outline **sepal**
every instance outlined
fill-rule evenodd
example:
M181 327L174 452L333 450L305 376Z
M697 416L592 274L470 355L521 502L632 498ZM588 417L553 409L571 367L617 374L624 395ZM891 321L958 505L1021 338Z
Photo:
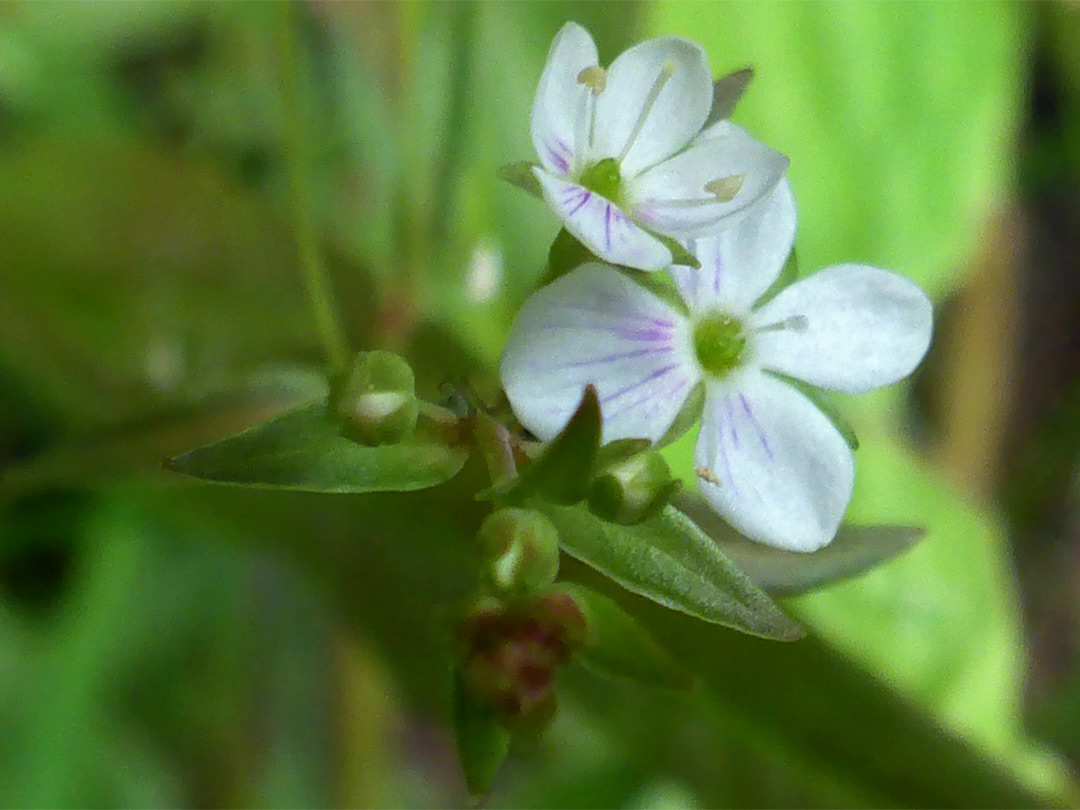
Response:
M414 432L419 414L419 402L415 393L415 382L412 369L404 359L387 351L378 350L358 354L345 377L331 387L330 412L345 436L363 445L374 446L398 443L408 439Z
M605 520L626 525L639 523L659 513L681 487L681 481L673 477L665 459L657 451L648 450L602 467L593 483L588 500L590 511Z
M508 593L535 593L554 584L559 569L559 551L557 531L548 518L535 510L511 508L503 508L489 515L482 524L477 537L478 548L484 563L485 575L497 591Z

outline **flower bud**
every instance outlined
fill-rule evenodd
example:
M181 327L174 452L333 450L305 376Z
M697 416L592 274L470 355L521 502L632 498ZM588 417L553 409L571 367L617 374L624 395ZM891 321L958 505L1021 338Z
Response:
M553 683L555 674L584 643L586 636L585 616L571 595L553 591L538 597L506 603L490 598L478 603L466 618L459 629L462 684L468 695L480 705L490 707L504 726L518 732L534 733L542 729L551 719L554 709Z
M506 508L492 513L483 523L478 534L479 551L487 564L487 575L496 589L505 592L535 592L553 584L558 571L559 561L558 535L554 525L541 513L529 509Z
M417 423L419 408L412 369L404 359L389 352L378 350L358 354L351 370L332 396L331 412L347 437L359 443L371 446L401 442L411 436Z
M658 512L671 498L682 483L674 479L666 462L660 454L654 451L646 451L607 466L594 481L589 496L589 506L593 513L605 520L626 525L642 522Z

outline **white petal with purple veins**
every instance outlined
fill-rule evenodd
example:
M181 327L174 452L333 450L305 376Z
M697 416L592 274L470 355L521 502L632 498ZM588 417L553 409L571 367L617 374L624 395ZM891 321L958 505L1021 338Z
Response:
M662 38L647 41L630 48L617 57L608 70L605 91L598 97L593 145L596 156L619 158L624 177L631 177L681 150L696 136L707 119L712 103L712 79L707 57L700 45L682 38Z
M751 213L751 207L774 189L786 171L788 159L755 139L734 124L720 122L726 125L722 135L697 141L687 150L645 172L628 183L627 209L646 227L681 238L692 238L709 235L725 222ZM730 200L720 201L705 188L706 184L727 178L740 178L738 190Z
M848 445L826 417L811 402L791 386L757 371L745 370L730 379L710 385L695 454L696 465L708 468L719 484L699 481L701 492L729 523L749 538L779 548L796 551L813 551L829 543L836 533L851 495L854 475L854 460Z
M595 384L602 404L604 442L625 438L659 439L667 431L699 377L690 344L689 329L685 317L612 267L592 262L578 268L531 295L517 315L501 360L500 373L505 391L520 422L542 439L551 440L565 425L589 383Z
M589 89L579 83L578 77L582 69L599 65L596 45L587 31L576 23L566 23L556 36L552 44L538 87L531 114L531 133L534 146L541 162L548 170L564 176L575 169L579 117L585 113L583 105L592 103Z
M745 314L778 277L794 243L796 224L796 208L789 182L784 178L767 198L761 201L753 214L714 236L693 240L691 250L701 263L700 270L676 265L670 270L682 296L693 311L704 311L715 308L733 315Z
M760 365L822 387L856 394L898 381L912 372L928 350L932 332L932 303L918 285L896 274L863 265L832 266L789 287L753 315L751 325L763 325L798 317L805 328L765 332L755 338L755 356Z
M534 172L540 183L546 200L561 219L566 229L594 254L612 263L649 271L661 270L668 266L672 260L671 252L657 239L633 223L627 215L609 200L579 185L564 181L537 167Z

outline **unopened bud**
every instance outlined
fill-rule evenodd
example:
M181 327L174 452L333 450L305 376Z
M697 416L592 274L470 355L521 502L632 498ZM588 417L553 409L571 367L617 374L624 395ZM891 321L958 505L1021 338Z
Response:
M371 446L401 442L411 436L417 423L419 408L412 369L404 359L390 352L378 350L358 354L349 373L332 397L331 412L347 437L362 444Z
M545 588L553 583L558 573L559 553L557 530L548 518L535 510L506 508L492 513L483 523L478 534L480 553L488 564L487 573L496 589L505 592L534 592Z
M594 514L606 520L626 525L642 522L658 512L671 498L680 486L680 482L672 477L669 467L661 455L654 451L646 451L608 466L594 481L589 497L589 507Z
M490 598L478 603L465 619L459 630L462 684L474 698L495 711L503 724L516 730L538 730L549 722L554 708L553 682L556 671L570 660L573 653L583 645L586 633L585 616L570 594L552 591L539 597L505 604Z

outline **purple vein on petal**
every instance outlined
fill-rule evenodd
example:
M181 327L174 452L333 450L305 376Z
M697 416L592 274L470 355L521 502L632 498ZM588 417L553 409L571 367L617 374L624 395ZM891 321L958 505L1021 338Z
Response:
M605 204L605 227L606 249L611 250L611 229L612 207L609 202Z
M610 363L620 360L641 357L652 354L660 355L669 353L673 351L673 347L669 345L663 345L658 347L646 348L616 354L608 355L603 357L560 364L559 367L569 368L574 367L582 367L592 365Z
M730 430L730 433L734 448L737 450L739 449L739 439L736 425L735 416L729 395L725 395L724 400L725 408L727 413Z
M673 329L676 325L672 320L658 318L643 313L620 311L616 308L624 301L614 296L605 296L596 300L600 307L593 307L582 305L565 305L559 308L566 311L611 318L613 311L617 311L617 318L621 321L634 321L665 329Z
M636 408L649 400L654 400L654 406L644 413L652 414L660 403L676 399L689 385L690 380L684 379L668 391L662 394L656 394L649 392L644 396L632 402L623 404L618 408L607 410L604 414L604 418L609 422Z
M585 324L552 322L539 326L540 331L547 332L562 332L569 331L606 333L616 338L629 341L638 342L669 344L672 337L671 331L655 328L630 326L626 328L616 324Z
M745 395L740 392L739 397L745 413L750 420L757 432L761 441L764 450L770 460L774 460L774 455L769 445L766 434L755 417L749 401Z
M561 140L556 138L554 144L550 143L544 143L551 161L558 169L564 175L569 172L569 160L566 156L569 152L565 145Z
M603 397L600 401L602 405L607 404L632 391L648 383L665 375L678 368L678 364L670 364L655 371L651 374L644 378L628 385L617 391L607 396Z
M571 216L577 213L582 207L588 203L592 196L592 192L583 188L580 200L573 209L568 212L568 216Z
M732 495L738 496L738 488L732 474L729 461L724 444L724 427L723 420L718 418L716 426L716 445L717 453L722 461L726 480L730 487Z

